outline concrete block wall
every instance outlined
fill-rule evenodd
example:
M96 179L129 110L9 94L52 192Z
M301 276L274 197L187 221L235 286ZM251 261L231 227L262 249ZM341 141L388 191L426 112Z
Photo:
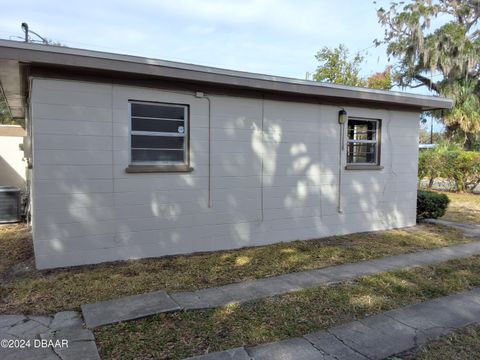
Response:
M339 108L334 106L211 95L211 181L209 190L208 171L208 102L189 94L146 88L85 82L35 78L32 82L31 102L33 133L33 232L37 267L44 268L86 264L117 260L225 249L372 230L387 229L413 225L415 221L418 142L418 113L346 107L348 115L382 119L381 170L352 171L344 170L346 153L342 153L339 168L339 126L337 122ZM190 150L193 173L125 173L129 158L128 100L190 104ZM339 171L342 175L341 198L343 213L337 212ZM208 207L209 191L212 207Z

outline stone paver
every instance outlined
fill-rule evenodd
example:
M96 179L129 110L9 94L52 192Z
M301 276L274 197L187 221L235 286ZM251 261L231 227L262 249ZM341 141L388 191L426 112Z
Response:
M239 347L241 348L236 348L220 352L217 352L205 355L189 358L191 360L195 360L199 359L204 360L251 360L251 358L243 347Z
M179 292L170 294L171 298L184 310L191 310L224 306L234 302L244 302L265 297L279 295L312 287L331 284L356 279L362 276L370 275L395 270L436 263L480 254L480 242L474 242L455 246L392 256L349 264L334 266L326 268L294 273L218 287L189 292Z
M44 316L0 315L0 339L19 341L25 340L23 348L14 347L0 347L0 359L5 360L32 360L37 359L46 360L50 359L61 360L99 360L100 358L95 343L93 333L89 330L84 328L79 314L71 311L57 313L54 317ZM66 340L69 343L61 343Z
M362 276L441 262L480 254L480 241L431 250L393 256L301 272L293 273L277 276L189 292L177 292L169 294L163 291L137 295L99 303L83 305L82 310L87 327L92 328L102 325L144 317L158 313L185 310L192 310L221 307L233 303L240 303L323 285L327 285L344 281L354 280Z
M379 360L417 348L432 339L468 325L480 322L480 288L469 291L416 304L338 326L326 330L308 334L301 338L295 338L248 348L245 349L252 360L288 359L361 360ZM215 359L224 359L216 356L217 352L194 358L198 360Z
M181 310L181 307L164 291L157 291L155 292L125 297L113 300L83 305L81 307L85 322L88 328L93 328L102 325L123 321L141 318L158 313L171 312Z
M306 339L316 348L326 356L328 355L337 360L368 360L365 356L357 352L346 345L335 336L325 331L317 332L305 335L304 338Z
M257 360L314 360L331 359L326 357L308 341L302 338L293 338L277 342L261 345L245 349L251 358Z

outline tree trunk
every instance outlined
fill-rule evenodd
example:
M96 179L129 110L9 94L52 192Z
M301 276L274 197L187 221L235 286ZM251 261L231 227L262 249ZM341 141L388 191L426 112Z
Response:
M468 151L470 151L474 150L476 137L476 134L470 133L465 133L465 138L464 149Z

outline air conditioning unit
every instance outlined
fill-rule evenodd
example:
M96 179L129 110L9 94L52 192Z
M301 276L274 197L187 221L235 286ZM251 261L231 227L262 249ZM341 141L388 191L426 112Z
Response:
M21 221L20 210L20 202L21 196L20 189L14 187L6 186L0 186L0 223L13 223Z

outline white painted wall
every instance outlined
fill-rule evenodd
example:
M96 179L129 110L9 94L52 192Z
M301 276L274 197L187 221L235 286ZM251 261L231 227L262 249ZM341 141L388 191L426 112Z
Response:
M345 107L349 115L382 119L382 171L344 171L346 154L342 154L342 214L337 213L339 161L339 142L338 107L221 96L212 96L212 174L211 185L212 207L208 209L208 101L190 95L143 88L58 80L34 79L32 89L33 159L33 230L37 267L44 268L94 263L115 260L234 248L332 235L409 226L415 224L418 139L418 117L417 113ZM192 173L155 173L129 174L125 172L128 162L128 100L190 103Z
M26 185L26 164L23 160L24 155L22 150L20 149L20 145L23 144L23 137L21 136L2 135L2 130L10 130L5 128L10 127L11 129L14 125L0 125L0 186L13 186L18 188L25 189ZM8 133L8 131L3 131L3 133Z

